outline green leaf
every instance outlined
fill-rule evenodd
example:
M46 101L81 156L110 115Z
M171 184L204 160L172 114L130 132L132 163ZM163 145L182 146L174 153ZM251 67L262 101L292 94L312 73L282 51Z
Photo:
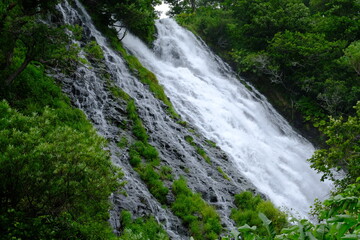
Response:
M251 227L247 224L244 225L238 228L239 231L244 232L250 231L254 231L258 228L255 226L253 226Z
M272 221L267 218L266 215L260 212L258 215L261 220L262 220L263 224L267 231L269 238L270 239L274 239L274 238L276 234L275 230L272 224Z

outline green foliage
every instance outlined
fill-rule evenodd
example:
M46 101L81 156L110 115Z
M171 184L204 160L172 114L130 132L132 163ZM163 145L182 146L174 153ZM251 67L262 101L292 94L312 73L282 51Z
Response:
M191 14L183 13L176 16L176 20L182 25L186 27L197 35L200 35L212 48L219 49L231 49L229 36L231 29L229 26L232 22L230 12L218 9L214 9L209 7L203 7L196 10L196 14Z
M163 182L161 181L159 173L155 171L154 166L150 163L146 163L148 164L143 164L139 166L137 171L140 175L141 179L146 183L150 191L154 196L156 198L162 203L166 203L167 200L166 197L168 193L169 189L165 187Z
M360 103L355 106L356 112L355 116L350 116L345 121L343 117L336 119L330 117L330 121L326 127L324 127L323 132L328 138L326 142L329 148L317 150L309 161L313 164L311 166L323 174L322 179L332 179L338 186L343 188L352 183L355 183L357 177L360 176L359 156L360 148L360 141L359 137L360 133ZM344 178L338 179L334 176L334 171L339 171L345 169L346 175Z
M218 148L217 147L216 143L210 140L205 140L206 143L210 146L214 148Z
M83 35L83 28L77 24L73 25L67 25L66 28L71 31L72 34L75 40L80 41L82 39Z
M274 231L275 223L265 216L266 214L259 213L259 218L266 229L265 235L258 230L255 226L251 227L246 224L238 229L243 240L257 240L264 239L289 240L312 239L334 240L345 239L355 240L360 238L360 221L359 217L360 211L360 197L359 199L360 190L359 177L357 182L350 185L337 195L330 198L323 203L323 207L319 210L321 223L315 225L307 220L297 220L297 225L294 224L287 228L282 228L281 233L276 234ZM223 240L228 240L233 236L223 237Z
M360 74L360 41L357 41L352 43L344 50L345 56L344 56L346 61L348 65L352 67L359 76Z
M163 180L173 180L172 169L171 167L167 166L161 166L160 171L160 178Z
M87 6L88 10L94 14L96 19L104 26L117 26L118 22L122 22L122 26L127 28L136 35L149 44L153 43L155 32L155 20L157 17L153 7L161 1L156 0L96 0L83 0L82 2Z
M222 230L221 222L219 217L216 211L202 199L200 195L192 192L188 187L185 178L181 178L173 182L172 190L176 198L171 207L171 208L175 215L176 215L182 219L185 225L189 227L191 235L197 240L208 239L218 239L219 235Z
M116 179L120 176L118 171L110 162L108 153L104 151L105 141L97 135L93 129L89 127L79 130L62 122L60 117L61 111L53 110L47 108L40 114L26 116L11 109L6 102L1 102L0 107L0 149L2 153L0 157L1 187L0 194L1 208L1 232L5 239L13 237L26 238L43 238L50 233L51 238L76 238L103 236L111 236L111 232L107 223L109 203L108 196L120 186ZM44 224L39 231L33 227ZM83 115L82 120L86 121Z
M267 42L271 40L276 33L286 30L295 31L305 31L309 23L308 17L310 13L308 8L303 4L301 0L277 1L275 0L267 1L260 0L254 1L238 0L236 1L225 1L225 6L233 11L233 16L235 21L232 28L233 33L232 34L234 41L238 41L243 47L254 50L262 50L266 48Z
M247 224L251 226L256 226L257 232L262 236L266 236L266 234L269 230L267 226L263 226L261 219L258 215L261 213L265 214L270 220L273 224L274 231L280 234L280 230L288 224L286 214L282 212L275 208L273 204L269 201L265 201L261 199L261 197L257 195L255 196L250 192L246 191L236 195L234 202L237 208L238 209L232 209L231 217L239 227L240 226Z
M84 48L83 48L85 52L88 57L89 58L96 61L99 61L104 59L104 55L102 50L100 46L98 45L96 41L91 41L87 43Z
M120 221L121 221L122 231L121 235L119 237L120 240L138 240L149 239L164 240L168 240L169 238L165 231L153 217L148 217L138 218L133 220L130 212L126 211L122 211Z
M124 101L128 102L132 99L131 98L125 91L118 87L112 84L108 83L110 92L111 92L114 97L117 98L123 99ZM132 106L130 110L133 111L134 111L133 106Z
M128 139L124 136L122 136L120 140L117 144L118 147L123 148L127 147L128 145Z
M67 69L72 60L77 59L77 48L67 47L69 40L62 27L58 27L46 24L39 20L45 14L53 10L58 1L7 1L1 4L0 17L0 74L2 83L1 86L12 84L21 72L25 70L29 63L36 61L48 66L60 66ZM69 54L64 54L66 52Z

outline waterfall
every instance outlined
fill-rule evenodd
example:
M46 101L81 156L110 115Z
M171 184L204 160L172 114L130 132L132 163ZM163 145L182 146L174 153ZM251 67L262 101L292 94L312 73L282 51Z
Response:
M314 148L308 141L297 134L282 117L278 114L262 95L250 86L245 87L227 65L218 57L212 53L204 43L188 31L180 27L171 18L157 21L158 37L152 50L130 33L123 40L124 46L141 61L143 65L155 73L177 111L188 123L188 128L168 116L165 105L153 96L149 88L138 80L128 68L122 56L112 49L106 39L95 27L83 6L76 0L74 6L65 2L57 6L65 24L82 26L84 37L80 40L72 40L81 47L95 40L104 52L104 60L95 64L90 59L88 64L79 65L74 73L67 75L59 73L54 75L62 84L63 90L70 98L73 104L84 112L100 134L109 141L108 147L113 163L121 167L125 175L127 196L115 193L111 198L114 206L110 221L116 233L120 229L119 212L124 209L131 211L135 217L151 215L163 226L172 239L188 239L189 235L179 218L174 215L169 208L161 205L152 195L143 181L129 163L127 150L119 148L117 144L122 137L127 137L131 143L134 139L132 133L126 126L122 129L118 126L127 121L126 103L117 100L109 90L108 81L125 91L135 100L138 112L149 135L149 143L158 149L162 165L171 167L175 179L184 176L192 190L201 194L204 200L214 206L221 217L223 226L229 229L234 228L233 222L229 218L235 194L248 189L259 192L269 197L277 206L285 207L306 217L308 208L313 202L314 198L324 198L331 188L331 182L322 183L319 176L310 167L306 159L312 155ZM207 154L212 162L206 162L186 140L189 135ZM216 142L217 148L208 143L208 139ZM219 168L227 174L228 180L220 173ZM86 54L81 51L80 56L86 59Z
M111 198L114 208L111 212L110 222L117 233L120 226L119 219L119 212L124 209L132 212L135 217L140 217L151 215L162 225L172 239L189 239L189 234L182 224L181 220L174 215L168 207L162 206L152 195L137 173L128 162L129 157L127 151L118 147L117 143L123 136L128 137L129 141L134 141L131 131L125 126L124 130L118 126L127 121L126 105L115 99L106 82L110 81L130 95L135 101L139 115L150 137L148 142L158 149L162 165L171 167L175 179L185 175L190 188L202 195L203 199L215 207L221 218L223 226L230 229L235 227L229 217L233 203L233 195L247 189L256 190L253 184L247 181L246 177L236 169L225 152L218 148L206 143L206 138L191 128L200 128L192 123L190 118L189 127L185 127L166 114L166 106L150 92L149 87L140 82L129 70L125 62L119 54L110 47L106 39L95 27L86 11L79 1L75 0L73 6L66 2L57 6L65 24L73 25L77 24L83 28L83 36L81 40L73 40L73 43L83 46L92 41L96 41L103 50L105 59L100 63L94 63L89 60L89 64L79 65L75 72L69 75L59 73L54 75L62 84L63 91L69 96L73 104L84 112L100 134L108 140L108 146L113 164L121 167L125 175L124 179L127 183L124 189L128 195L114 194ZM191 136L195 143L202 147L211 160L211 164L207 163L185 139L187 136ZM219 166L228 175L229 181L219 172ZM145 49L152 56L152 52L139 42L139 47ZM86 58L86 53L80 53L81 57Z
M158 35L153 49L150 49L134 36L129 34L124 38L123 43L128 50L133 54L149 69L154 72L177 110L185 120L193 124L207 138L213 141L230 156L232 162L239 174L243 174L256 186L258 190L266 195L278 206L289 210L294 214L307 217L307 213L315 198L324 199L330 191L331 182L320 182L320 175L310 168L309 164L306 160L313 154L314 148L310 143L295 132L286 121L274 109L260 93L250 86L251 90L247 89L230 69L220 58L213 54L205 44L190 32L181 27L173 19L161 19L156 22Z

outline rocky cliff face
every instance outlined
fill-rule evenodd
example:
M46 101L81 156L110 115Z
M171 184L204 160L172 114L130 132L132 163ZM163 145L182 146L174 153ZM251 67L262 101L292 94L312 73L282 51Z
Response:
M239 172L225 153L198 133L195 127L170 117L166 111L167 107L163 102L154 97L148 86L140 82L129 69L119 52L112 50L107 40L95 28L85 10L77 1L74 7L65 2L57 7L62 14L64 24L79 25L83 29L81 41L73 41L80 46L85 46L92 41L96 41L104 53L104 59L95 60L83 53L82 58L86 58L88 63L78 66L75 72L66 75L59 73L53 74L62 84L64 92L71 98L73 105L81 109L93 123L100 135L104 136L109 142L108 146L113 163L121 167L125 175L124 180L128 182L125 186L126 195L114 193L111 199L115 207L111 212L111 223L115 230L119 229L119 212L124 209L132 212L135 217L153 215L164 227L173 239L185 239L189 235L180 220L167 207L162 205L149 191L146 185L129 163L129 146L137 140L131 130L131 120L128 116L127 109L127 102L117 96L111 89L115 87L124 91L135 101L137 112L149 136L149 143L158 150L162 166L171 167L174 180L183 175L187 180L189 187L194 191L200 193L203 199L215 207L222 218L223 227L232 228L233 224L229 218L231 207L233 207L233 195L247 189L256 189ZM174 197L170 191L166 197L168 205L174 201ZM205 152L208 157L207 161L199 153L199 148ZM164 179L164 185L170 187L172 179ZM126 139L126 145L119 147L118 143Z

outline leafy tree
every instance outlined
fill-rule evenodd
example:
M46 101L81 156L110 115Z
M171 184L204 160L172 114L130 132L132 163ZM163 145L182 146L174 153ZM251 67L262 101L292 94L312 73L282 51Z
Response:
M352 43L344 50L345 54L345 59L348 65L350 65L355 71L359 76L360 74L360 41L356 41Z
M0 14L0 19L2 19L0 26L0 72L6 85L10 85L14 80L28 65L32 61L36 61L47 64L53 64L56 59L55 54L60 48L64 49L67 42L67 37L62 29L46 24L39 19L48 12L54 10L54 6L59 1L38 1L13 1L10 3L7 1L1 3Z
M276 33L287 30L305 32L309 24L309 20L310 10L299 0L278 1L276 0L267 1L261 0L252 1L240 0L235 1L225 1L224 6L233 11L233 15L236 20L234 28L234 33L238 39L237 40L242 44L241 47L257 50L265 49L268 43Z
M194 12L197 6L197 2L199 1L193 0L164 0L166 1L164 2L169 4L171 8L169 13L171 16L182 13L187 13Z
M360 176L360 167L359 163L360 155L360 103L359 101L355 108L357 113L353 116L349 116L345 121L343 117L337 119L331 118L329 123L323 130L324 134L328 137L327 144L329 148L325 149L317 150L309 161L313 164L311 166L319 172L323 173L322 179L332 179L339 187L344 188L349 184L355 183L358 176ZM344 170L346 175L343 177L336 176L336 172L340 172Z
M109 204L108 197L111 193L117 190L120 185L117 180L121 173L110 163L108 153L104 151L105 141L97 135L93 129L88 128L81 131L63 124L55 110L47 109L40 115L25 116L10 108L4 100L0 105L0 167L0 229L2 239L22 238L27 239L72 239L113 237L107 222Z
M359 22L360 18L359 13L360 9L360 5L359 1L353 0L332 0L328 1L322 0L310 0L310 10L314 13L313 18L313 22L312 26L315 31L325 33L329 40L336 40L340 39L347 40L351 42L360 39L360 24Z
M97 0L83 0L84 4L89 7L89 11L95 13L104 26L108 26L108 25L116 27L124 28L124 27L128 29L144 41L150 43L154 40L155 30L155 20L157 17L154 7L155 5L162 3L158 0L107 0L103 1Z

